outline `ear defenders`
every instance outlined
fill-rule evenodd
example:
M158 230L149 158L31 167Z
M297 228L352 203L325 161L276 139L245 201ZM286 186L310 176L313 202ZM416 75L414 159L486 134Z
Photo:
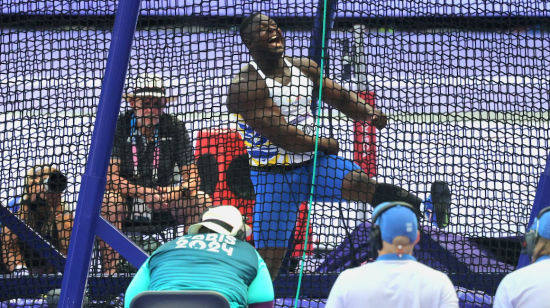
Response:
M535 246L537 242L539 237L538 228L538 224L540 220L544 214L550 212L550 207L547 207L542 209L539 213L536 218L535 225L536 223L535 228L530 230L525 234L524 239L522 245L522 249L521 253L522 253L526 254L533 258Z
M232 236L242 241L246 241L246 231L245 226L247 218L246 217L241 215L242 219L242 222L240 226L234 227L224 221L216 219L209 219L206 221L214 223L220 226L226 230L229 231ZM215 205L217 206L212 206L207 208L202 214L201 219L201 221L204 221L204 217L206 213L210 211L220 207L226 206L228 205Z
M372 218L372 224L369 235L369 240L371 252L375 260L378 256L378 251L382 249L383 243L380 226L375 223L386 211L397 206L402 206L408 208L415 213L417 220L419 226L420 226L419 213L417 209L410 204L405 202L397 201L399 202L386 202L379 205L378 207L381 207L377 212Z

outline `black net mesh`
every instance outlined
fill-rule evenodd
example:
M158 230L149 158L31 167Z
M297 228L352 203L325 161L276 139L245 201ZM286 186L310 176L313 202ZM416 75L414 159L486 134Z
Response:
M489 304L502 277L516 268L520 253L519 237L527 227L539 176L544 168L548 145L548 21L549 11L535 1L505 6L511 10L503 12L496 6L463 1L454 5L378 3L374 5L350 1L329 2L325 52L323 74L345 89L323 83L318 161L326 168L316 181L316 202L309 204L311 181L309 163L312 140L268 127L281 119L258 108L281 111L286 122L314 136L314 107L319 91L312 81L317 71L307 58L321 60L312 44L321 43L318 2L142 1L115 138L102 214L148 253L185 232L209 205L237 205L256 232L247 240L257 247L272 269L280 267L275 284L276 306L292 306L301 266L304 270L299 294L302 307L322 307L339 272L373 260L368 241L373 203L400 198L414 203L431 195L434 181L445 181L452 191L448 222L440 210L436 224L428 218L430 207L422 203L421 239L414 252L419 261L449 275L464 305ZM61 279L81 181L86 165L117 6L116 1L16 1L0 3L0 130L2 160L1 197L2 210L0 304L51 306L51 291L61 287ZM136 269L98 238L94 250L85 302L93 306L118 306ZM383 130L351 119L360 116L362 108L338 112L357 100L354 93L386 114L389 122ZM239 32L243 19L255 11L271 16L281 32L269 28L271 21L245 28L246 46ZM355 167L343 160L357 163L365 172L345 185L353 190L343 195L360 201L339 200L342 178ZM281 72L260 59L283 45L288 64ZM271 98L283 90L282 99L251 99L255 87L268 87L261 94ZM249 64L252 49L256 55L261 74ZM386 185L382 188L367 185L367 175ZM326 154L334 152L344 159L326 160ZM280 84L296 86L290 95ZM242 118L240 124L233 116L239 113ZM274 77L272 86L264 80ZM398 187L412 193L408 197ZM273 102L278 108L264 107Z

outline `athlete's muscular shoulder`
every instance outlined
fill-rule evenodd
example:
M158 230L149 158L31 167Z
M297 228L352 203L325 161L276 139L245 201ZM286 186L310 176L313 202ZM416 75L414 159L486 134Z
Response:
M320 68L318 64L314 61L308 58L288 58L294 66L299 67L303 74L304 74L312 81L313 81L316 86L318 86L319 82L320 72Z
M253 66L248 64L241 68L240 72L232 79L226 103L229 111L232 113L238 113L249 108L246 106L255 105L259 102L257 101L266 97L266 85L265 80L261 77Z

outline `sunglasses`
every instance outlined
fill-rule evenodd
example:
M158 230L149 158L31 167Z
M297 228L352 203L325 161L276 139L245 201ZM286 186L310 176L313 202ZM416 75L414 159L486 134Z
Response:
M146 109L161 109L165 107L166 105L166 100L163 98L147 98L145 99L141 99L138 101L140 102L136 104L136 107Z

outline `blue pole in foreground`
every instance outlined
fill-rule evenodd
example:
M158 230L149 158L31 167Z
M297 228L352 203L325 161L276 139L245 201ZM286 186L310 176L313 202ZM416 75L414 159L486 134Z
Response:
M308 52L309 58L316 62L320 67L321 63L321 60L323 41L325 42L325 46L327 46L331 37L331 33L336 15L337 4L338 0L328 0L328 5L326 17L327 18L325 36L323 37L324 4L324 0L319 0L317 12L315 14L314 19L314 23L312 31L312 38ZM317 98L314 98L312 102L312 112L315 116L317 113ZM325 51L325 59L327 53Z
M532 208L527 231L532 225L537 215L539 214L540 210L550 205L550 154L547 159L545 169L541 175L539 180L535 197ZM530 257L525 254L521 254L518 264L517 269L519 269L530 264L531 262Z
M314 23L312 33L312 37L310 45L308 52L309 58L315 61L319 66L321 61L322 45L323 40L324 38L325 44L326 47L331 37L331 31L334 25L334 21L336 16L337 0L329 0L329 6L327 9L327 15L326 30L325 37L323 38L324 0L319 0L318 4L318 8L315 14L314 19Z
M121 99L130 56L141 0L120 0L118 6L102 87L87 165L86 171L83 176L76 211L75 218L62 285L59 306L63 308L81 307L88 276L89 266L96 232L97 222L100 217L101 206L105 190L106 178L114 137L114 133L121 103Z

